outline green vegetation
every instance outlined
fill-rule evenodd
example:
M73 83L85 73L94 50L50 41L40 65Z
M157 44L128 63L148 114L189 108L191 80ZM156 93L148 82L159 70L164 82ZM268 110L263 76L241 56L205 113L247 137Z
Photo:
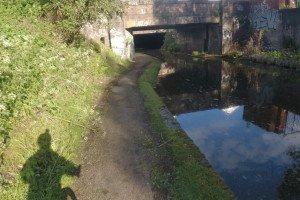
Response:
M222 12L219 10L214 10L213 13L213 17L218 18L222 15L220 13Z
M30 17L34 19L41 17L54 24L61 37L68 43L74 42L79 36L79 32L80 28L84 22L95 19L101 15L102 20L106 21L108 27L109 25L109 21L115 14L122 15L124 9L124 5L121 1L117 0L78 0L74 1L70 0L13 0L9 1L1 0L0 1L2 8L6 8L13 15L19 14L24 17Z
M61 39L61 31L57 32L57 26L61 27L61 30L69 31L65 24L51 23L38 17L47 7L42 7L33 0L24 0L0 1L0 143L1 164L0 169L0 200L23 200L27 199L29 183L34 184L40 189L51 191L39 199L60 199L62 194L61 188L56 186L68 187L74 181L69 175L77 175L72 168L76 168L81 143L87 130L92 119L98 115L94 109L97 99L103 88L104 82L109 77L115 76L125 70L129 63L121 60L111 52L87 41L81 40L68 46ZM42 148L40 136L44 133L50 135L46 141L52 146L46 150ZM53 3L62 6L70 1L48 1L47 6ZM33 180L39 176L43 186ZM64 7L68 12L71 7ZM79 4L82 1L71 1ZM71 26L75 25L69 21ZM62 177L61 182L57 183ZM38 169L39 173L35 173Z
M292 52L276 51L270 51L266 52L261 52L260 54L264 57L268 58L281 59L288 59L294 61L300 61L300 52Z
M292 59L297 60L295 61L300 61L300 51L298 51L291 54Z
M157 132L160 133L166 142L168 153L172 161L172 168L173 170L171 175L166 174L166 172L160 172L156 169L152 179L158 189L167 187L172 199L183 199L187 200L208 199L232 199L234 198L232 194L220 179L213 171L210 167L202 163L204 156L200 153L198 149L186 135L182 130L173 129L167 128L161 115L160 111L164 105L163 103L153 88L155 86L157 77L160 67L160 63L155 60L146 70L139 80L139 86L145 98L145 104L150 116L152 125L156 128Z
M195 56L200 56L202 54L198 51L192 51L192 55Z
M300 61L300 52L295 50L296 48L291 46L295 46L293 45L284 45L288 49L282 50L278 50L268 51L264 50L263 44L264 42L264 31L260 30L253 32L252 28L250 27L249 31L249 35L253 35L246 40L246 45L243 46L241 43L236 43L232 46L230 51L226 53L223 57L232 59L234 60L242 58L248 59L252 57L256 57L256 61L271 64L282 65L282 61L288 61L292 63ZM285 65L290 65L287 63L285 63Z
M268 52L262 52L261 54L266 57L278 59L283 59L284 58L284 54L280 51L270 51Z
M217 55L209 54L205 52L204 51L200 52L196 50L194 51L192 51L192 56L195 57L200 57L204 58L209 57L213 57Z
M165 173L162 167L157 166L152 170L151 179L151 186L156 189L160 191L164 191L168 190L171 185L170 186L169 179L169 174Z
M161 51L165 51L170 53L174 53L178 51L178 48L176 43L175 36L173 32L167 32L165 36L164 43L161 49L163 50Z
M264 63L281 66L290 66L294 67L293 64L298 63L300 62L300 52L298 51L288 51L290 50L284 51L275 50L273 51L264 51L263 52L262 47L258 47L255 43L253 39L250 39L250 40L245 47L246 48L243 48L236 46L231 49L232 50L226 53L227 54L222 55L222 57L230 59L234 61L236 60L243 59L248 59L253 60L257 62Z

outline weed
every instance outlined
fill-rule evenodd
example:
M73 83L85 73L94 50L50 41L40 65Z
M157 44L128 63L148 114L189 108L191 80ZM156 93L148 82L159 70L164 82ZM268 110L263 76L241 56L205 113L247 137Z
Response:
M152 170L151 179L151 183L152 187L156 189L161 191L168 190L170 188L169 177L170 179L170 174L165 173L160 167L156 167Z
M153 149L155 147L153 141L152 137L148 136L146 136L143 142L143 144L146 148Z

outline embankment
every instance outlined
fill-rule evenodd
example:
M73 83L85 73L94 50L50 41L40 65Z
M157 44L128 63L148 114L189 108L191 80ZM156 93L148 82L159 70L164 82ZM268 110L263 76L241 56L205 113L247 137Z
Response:
M159 147L164 145L167 151L167 156L170 161L168 169L170 171L160 172L165 180L161 180L158 187L166 189L171 197L171 199L183 199L187 200L208 199L235 199L232 193L207 162L204 156L188 137L184 131L178 128L167 127L164 118L161 114L166 108L160 98L157 94L154 89L161 64L159 61L155 61L149 66L139 80L139 86L142 93L144 95L145 105L150 115L151 123L164 142L158 147L157 152L160 151Z

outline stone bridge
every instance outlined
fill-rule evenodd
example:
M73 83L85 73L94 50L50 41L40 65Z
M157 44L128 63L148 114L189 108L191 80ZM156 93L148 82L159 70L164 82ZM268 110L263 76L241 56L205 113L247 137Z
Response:
M191 24L210 23L220 23L220 1L204 0L125 0L126 4L126 12L124 18L125 28L128 30L156 29L163 28L170 26L179 25Z
M191 53L195 51L206 52L213 54L222 54L230 51L238 43L244 46L251 35L249 30L251 27L264 31L264 39L267 39L268 49L281 49L286 38L300 48L299 30L300 24L298 19L300 14L299 9L295 8L295 0L122 0L126 5L125 13L121 16L115 16L110 22L108 27L105 20L85 24L80 32L88 38L112 48L117 54L123 57L133 57L134 53L134 48L138 49L149 48L148 44L158 44L152 48L159 49L164 40L166 32L170 33L174 38L177 50L187 53ZM287 10L286 6L294 8ZM283 6L284 10L280 10Z
M82 33L94 41L103 43L107 46L112 48L114 52L123 57L133 57L135 48L138 49L149 48L148 45L159 44L153 48L159 49L164 40L166 29L171 29L170 32L174 38L176 45L176 50L191 54L193 51L206 52L213 54L221 54L229 51L235 41L236 34L244 31L239 31L244 23L239 22L239 16L244 16L248 15L251 0L122 0L126 5L124 16L116 16L110 23L110 29L100 23L86 24L82 29Z

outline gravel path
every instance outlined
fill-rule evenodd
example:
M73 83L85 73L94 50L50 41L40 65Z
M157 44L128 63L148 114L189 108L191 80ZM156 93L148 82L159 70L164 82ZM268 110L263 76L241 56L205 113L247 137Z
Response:
M121 76L119 80L115 81L108 90L105 98L100 100L98 108L102 114L95 121L94 130L87 135L83 156L81 175L76 184L74 190L78 200L148 200L157 199L155 193L151 190L150 181L150 174L154 156L151 153L143 144L146 139L151 133L148 116L143 104L143 100L138 88L137 83L138 78L142 73L146 66L153 61L152 57L138 53L133 68L125 74Z

